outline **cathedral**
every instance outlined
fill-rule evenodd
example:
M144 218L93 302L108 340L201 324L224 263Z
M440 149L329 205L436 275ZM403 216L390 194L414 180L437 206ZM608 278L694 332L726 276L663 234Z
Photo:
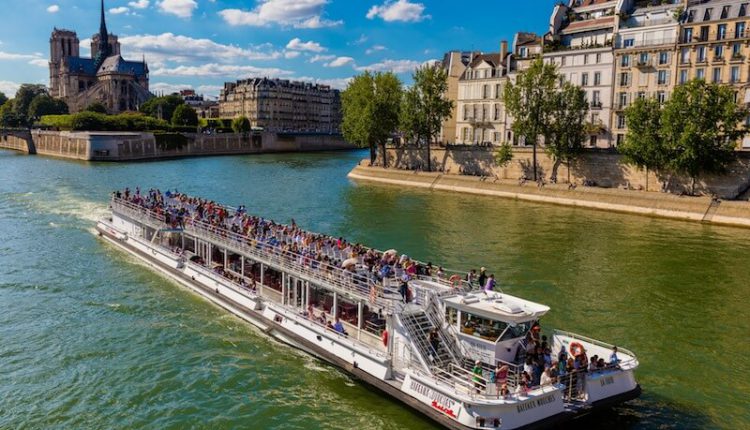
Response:
M100 32L92 37L91 48L91 58L80 57L79 40L75 32L55 28L50 39L51 56L49 65L50 69L50 95L63 100L67 103L71 113L79 112L94 103L102 103L111 114L127 111L135 111L147 100L153 96L149 91L149 71L145 61L125 61L120 54L120 46L117 36L108 33L105 19L104 0L101 4Z

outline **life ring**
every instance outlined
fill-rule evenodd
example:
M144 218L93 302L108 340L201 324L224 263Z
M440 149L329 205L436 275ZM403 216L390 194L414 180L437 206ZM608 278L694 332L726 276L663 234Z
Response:
M580 355L585 353L585 350L582 344L578 342L572 342L570 345L570 351L573 356L576 357Z
M388 336L389 338L388 331L386 330L384 330L382 334L382 341L385 347L389 346L388 345Z
M452 287L455 288L458 286L456 285L460 285L461 280L461 276L457 274L453 274L449 279L449 283L450 282Z

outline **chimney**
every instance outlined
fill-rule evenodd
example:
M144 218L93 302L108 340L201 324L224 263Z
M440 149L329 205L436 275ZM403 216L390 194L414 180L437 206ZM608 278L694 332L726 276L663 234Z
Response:
M508 53L508 43L506 40L502 40L500 46L500 61L502 62L505 58Z

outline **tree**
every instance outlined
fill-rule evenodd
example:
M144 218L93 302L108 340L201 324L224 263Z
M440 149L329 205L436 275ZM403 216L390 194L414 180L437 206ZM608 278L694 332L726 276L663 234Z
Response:
M545 64L541 58L532 62L528 69L518 74L515 83L510 82L505 87L503 97L506 108L513 118L512 130L518 136L522 136L533 144L533 170L534 180L537 180L537 144L540 136L549 136L552 120L551 103L558 78L556 66L552 64Z
M393 136L398 127L402 95L402 84L396 75L390 72L376 73L365 72L354 77L342 94L342 109L343 113L342 130L345 138L359 147L369 147L371 164L375 163L377 145L382 145L384 166L387 167L386 152L386 144L389 138Z
M19 127L22 125L22 121L15 112L14 107L14 100L11 99L5 102L0 108L0 125L3 127Z
M418 139L423 138L427 139L427 170L432 171L430 146L439 134L444 121L452 115L453 102L445 97L448 89L447 72L439 65L426 65L417 69L413 75L414 84L407 92L402 102L402 107L407 110L401 114L402 127L409 135Z
M236 118L232 121L232 128L236 133L245 135L250 132L252 127L250 122L248 118L243 116Z
M732 87L706 83L702 80L694 80L676 88L668 102L664 106L661 115L661 137L669 150L668 157L668 166L672 172L685 175L691 178L691 193L695 193L695 184L700 175L715 173L724 173L733 158L736 142L748 131L740 125L748 113L747 109L739 106L735 100L735 95Z
M171 123L176 126L198 126L198 117L196 111L191 107L182 103L181 105L177 106L171 118Z
M96 113L107 114L107 110L105 106L102 103L98 102L93 102L84 109L85 112L92 112Z
M50 115L63 115L69 112L67 104L62 100L53 98L46 94L40 94L33 99L28 108L28 117L30 121L37 120L43 116Z
M8 100L7 96L2 92L0 90L0 107L4 105Z
M22 84L16 93L16 96L14 100L14 112L18 118L22 120L24 123L28 124L29 116L29 108L34 98L40 95L48 95L47 88L43 85L35 84Z
M568 174L570 169L570 163L582 153L587 131L585 122L588 112L588 105L585 91L579 87L569 82L565 82L551 97L550 104L550 121L548 133L545 137L545 151L555 160L551 175L551 180L556 181L558 168L561 163L565 163L568 167Z
M178 95L168 95L170 96L157 97L153 97L141 105L140 111L155 118L165 120L171 120L175 110L180 105L184 104L184 100Z
M640 98L626 108L624 112L628 130L623 143L617 148L626 163L646 169L646 180L648 180L648 171L661 172L669 162L669 151L664 140L661 136L662 123L661 118L661 104L654 98ZM648 189L648 181L646 187Z
M504 167L508 165L513 159L513 150L511 145L506 142L500 146L499 150L494 154L494 160L495 164L499 167Z

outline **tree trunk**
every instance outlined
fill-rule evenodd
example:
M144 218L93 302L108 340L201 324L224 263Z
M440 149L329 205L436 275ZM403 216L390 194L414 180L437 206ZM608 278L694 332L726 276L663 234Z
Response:
M537 180L537 144L535 140L533 143L533 176L535 183Z
M430 147L431 141L430 143L431 138L428 137L427 142L427 171L430 172L432 171L431 160L431 156Z
M386 146L386 142L383 142L382 147L383 167L383 168L387 168L388 166L387 151Z
M376 149L374 144L370 144L370 166L374 166L376 162Z
M691 176L691 195L694 196L695 196L696 178L695 176Z
M553 165L550 179L552 183L556 183L557 181L557 176L559 167L561 164L561 160L558 158L556 158Z
M569 160L566 164L567 172L567 183L570 184L571 184L570 172L571 166L570 167L570 162Z
M649 169L647 165L645 169L646 175L646 190L648 193L649 189Z

